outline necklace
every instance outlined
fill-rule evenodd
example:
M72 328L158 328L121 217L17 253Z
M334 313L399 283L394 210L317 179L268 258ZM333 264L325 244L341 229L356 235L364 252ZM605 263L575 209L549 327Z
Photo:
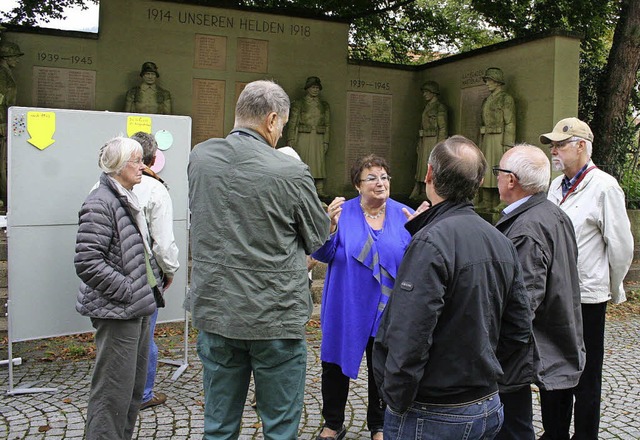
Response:
M367 212L361 200L360 205L364 215L368 218L374 220L379 218L384 214L386 206L386 201L382 206L379 211L376 215L372 215Z

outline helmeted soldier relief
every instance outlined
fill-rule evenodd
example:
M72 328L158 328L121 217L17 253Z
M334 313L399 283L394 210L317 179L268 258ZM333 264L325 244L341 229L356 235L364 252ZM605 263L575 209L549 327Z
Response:
M428 159L432 149L438 142L444 140L448 134L448 117L447 108L439 99L440 91L438 83L434 81L426 81L421 88L426 105L422 113L422 117L417 148L417 162L414 188L410 197L415 200L425 199L425 179L427 168Z
M330 135L330 107L328 103L320 99L320 92L323 88L319 77L313 76L307 78L305 85L306 96L293 102L291 106L287 134L287 144L294 148L304 163L308 165L316 184L316 188L319 196L326 196L324 189L324 184L326 176L325 157L329 147Z
M163 114L172 114L171 93L157 85L157 80L160 76L157 66L154 62L147 61L142 64L140 75L142 82L139 86L134 87L128 90L126 97L125 112L140 113Z
M482 123L480 130L480 140L479 145L486 159L488 164L498 164L503 154L515 144L516 122L516 112L514 98L504 90L505 83L503 71L495 67L489 67L483 77L485 84L491 93L483 102L481 115ZM495 210L500 202L496 179L489 167L479 192L478 204L477 208L483 210Z
M18 58L24 55L17 44L4 40L0 44L0 198L5 207L7 202L7 149L8 127L8 108L12 106L16 105L17 87L15 79L11 70L17 65Z

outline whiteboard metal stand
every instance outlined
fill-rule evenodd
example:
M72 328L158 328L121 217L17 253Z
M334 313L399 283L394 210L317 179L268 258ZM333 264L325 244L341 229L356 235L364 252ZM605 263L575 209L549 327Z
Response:
M13 355L12 350L12 325L11 302L10 298L7 302L7 308L8 312L7 316L8 320L8 361L7 359L9 373L7 394L11 395L35 393L46 392L57 392L57 388L43 388L31 387L38 382L26 383L17 388L13 388L13 364L20 365L22 361L21 358L12 358Z
M9 359L12 359L11 364L14 365L21 365L22 363L22 358L12 358L12 348L10 343L9 342L8 349L8 359L6 360L0 360L0 365L7 365L10 363ZM8 319L8 312L9 302L7 301L4 305L5 309L7 309L7 311L4 316Z
M182 361L167 359L160 359L157 361L179 367L174 373L171 378L174 382L178 379L188 367L188 349L189 327L188 313L186 308L184 311L184 342L183 351L184 356ZM186 214L187 223L186 224L187 236L190 229L190 212L187 207ZM185 288L185 298L187 297L189 288L188 278ZM189 241L187 237L187 256L189 253ZM188 271L188 268L184 269Z
M161 363L177 366L179 367L174 373L171 378L175 382L189 366L188 359L188 347L189 329L189 325L187 312L185 309L184 316L184 342L183 351L184 356L182 360L163 359L159 359L158 362L163 362ZM189 288L185 287L185 297Z

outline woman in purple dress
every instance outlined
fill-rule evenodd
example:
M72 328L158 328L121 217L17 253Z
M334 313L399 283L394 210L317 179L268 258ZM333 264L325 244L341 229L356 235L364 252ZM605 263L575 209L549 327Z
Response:
M341 440L346 434L344 419L350 379L357 377L363 355L366 351L368 379L368 399L367 422L373 440L382 440L384 409L374 381L371 365L371 350L381 317L392 290L396 274L405 249L408 245L411 237L404 227L408 216L414 213L410 208L389 198L391 177L388 163L382 158L371 154L356 161L351 168L351 180L360 195L347 201L342 197L335 198L327 208L331 219L331 235L325 245L313 254L313 258L328 264L322 300L321 318L322 338L321 352L322 368L322 412L325 422L317 440Z

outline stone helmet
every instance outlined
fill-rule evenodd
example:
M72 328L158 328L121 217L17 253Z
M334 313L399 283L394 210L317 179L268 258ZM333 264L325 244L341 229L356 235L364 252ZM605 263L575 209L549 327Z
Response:
M157 65L153 62L148 61L143 63L141 69L140 75L138 76L142 77L145 73L152 72L156 74L156 77L160 77L158 70Z
M505 84L504 77L502 70L498 68L494 67L489 67L491 68L486 69L484 76L482 78L483 80L490 79L496 82L501 84Z
M426 82L422 84L421 89L424 93L424 91L428 91L434 94L439 95L439 86L437 82L433 81L426 81Z
M322 89L322 85L319 77L315 76L311 76L306 79L306 81L304 89L306 90L311 87L314 86L318 86L321 91Z
M23 56L24 54L20 49L18 45L12 42L6 41L2 41L0 44L0 58L6 58Z

